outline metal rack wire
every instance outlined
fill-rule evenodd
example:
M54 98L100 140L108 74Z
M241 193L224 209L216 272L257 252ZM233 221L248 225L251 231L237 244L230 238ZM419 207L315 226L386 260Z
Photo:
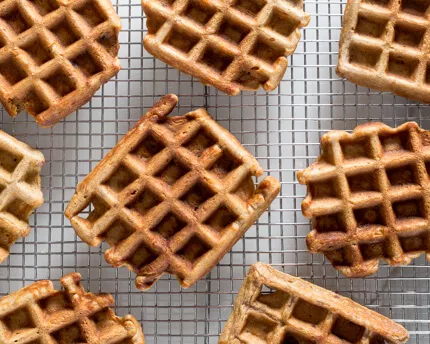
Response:
M117 312L121 315L131 313L141 320L148 343L216 343L224 323L230 314L235 297L249 266L256 261L270 263L285 271L347 296L399 322L411 332L411 343L429 344L430 340L430 269L423 256L407 267L392 268L382 265L378 274L365 279L348 279L338 273L319 255L312 255L307 251L304 239L309 230L309 222L301 215L300 204L306 190L296 182L295 173L313 161L319 153L319 136L326 131L334 128L350 130L360 123L377 120L394 126L409 120L417 121L423 128L430 129L429 106L409 101L391 94L371 91L340 79L335 74L338 43L345 0L305 0L305 10L312 15L311 23L303 32L303 38L290 61L291 66L279 88L269 94L248 92L236 97L228 97L157 61L145 52L141 43L146 32L146 27L139 0L113 0L123 24L120 40L121 72L98 92L91 102L51 129L39 129L30 117L21 114L14 120L1 111L2 130L40 149L47 161L43 169L43 188L46 202L32 218L33 230L28 237L14 245L9 260L0 266L0 297L40 279L51 279L57 282L62 275L72 271L81 272L86 287L94 292L109 292L115 296ZM177 112L184 113L193 108L204 106L224 126L230 130L258 159L267 172L282 181L282 192L271 207L223 259L209 275L188 290L181 290L174 278L164 277L149 291L143 293L134 288L134 276L125 269L114 269L103 260L104 247L91 248L78 239L63 213L76 185L135 123L156 98L170 92L179 94L180 102Z

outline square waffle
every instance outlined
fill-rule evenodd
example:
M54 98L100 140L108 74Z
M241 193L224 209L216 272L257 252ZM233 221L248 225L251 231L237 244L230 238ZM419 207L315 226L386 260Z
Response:
M80 283L81 276L77 273L71 273L61 278L61 283L65 290L59 291L55 290L51 281L47 280L39 281L21 289L5 297L0 300L0 344L79 344L83 343L94 344L144 344L144 338L141 327L135 318L130 315L120 318L109 308L115 302L110 294L101 294L97 295L85 292Z
M43 194L41 190L40 170L45 162L43 154L4 132L0 130L0 241L0 262L4 261L9 255L10 246L18 239L27 236L31 230L28 221L30 215L35 209L43 204Z
M166 272L176 275L181 285L186 289L210 271L269 206L280 190L280 184L274 177L266 177L255 190L252 176L259 176L264 172L254 157L226 130L217 124L202 108L180 117L167 117L177 103L176 95L167 95L161 99L113 149L79 185L65 212L79 237L93 247L105 241L111 246L105 253L106 261L115 266L126 266L137 274L136 287L143 290L147 289ZM84 211L90 205L89 213Z
M410 122L393 129L381 123L370 123L358 126L352 134L341 131L331 131L321 138L322 153L317 162L297 174L299 182L307 185L307 194L302 204L302 211L305 216L312 219L312 231L308 234L307 243L310 251L324 253L334 267L349 277L365 276L376 273L381 258L391 265L409 264L412 259L424 253L430 261L430 192L429 174L430 170L430 132L420 129L416 123Z
M339 49L338 74L359 85L383 91L390 91L398 95L424 102L430 102L430 47L428 43L430 36L430 2L426 0L348 0L345 11Z
M117 56L119 47L118 36L121 27L120 20L109 0L5 0L0 2L0 101L12 117L25 110L36 119L37 123L43 127L50 127L90 100L96 91L119 71L120 65Z
M218 344L320 344L324 343L337 344L398 344L405 343L408 338L408 332L403 327L391 320L346 298L311 283L278 271L270 266L260 263L255 263L250 269L237 297L232 314L226 324Z
M288 64L286 56L293 54L300 39L299 29L308 25L310 18L303 10L303 0L225 0L143 0L142 4L147 17L148 33L144 40L145 49L155 57L181 71L197 78L203 83L211 85L230 95L236 95L242 90L256 90L261 87L268 91L276 88L282 79Z

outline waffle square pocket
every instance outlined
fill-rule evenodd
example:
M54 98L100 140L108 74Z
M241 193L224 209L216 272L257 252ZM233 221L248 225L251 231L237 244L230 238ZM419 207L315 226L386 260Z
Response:
M59 291L55 290L51 281L45 280L36 282L0 299L0 343L5 344L19 344L23 343L34 344L52 344L56 343L67 344L85 343L112 344L145 344L141 326L133 316L117 317L110 308L115 302L110 294L100 294L96 295L85 291L80 283L81 277L79 273L71 273L61 278L60 282L65 289Z
M430 260L430 183L429 179L430 167L430 132L423 130L414 122L408 122L396 128L391 128L381 123L369 123L358 126L352 133L334 130L324 135L321 139L322 153L317 162L297 174L299 182L307 186L307 194L302 204L302 211L305 216L312 219L312 230L307 237L308 248L314 253L319 252L324 254L336 268L349 277L358 277L370 275L377 272L380 260L384 260L391 265L405 265L424 253Z
M94 94L101 86L118 73L120 66L117 56L119 48L118 36L121 25L120 20L109 0L5 0L0 2L0 100L7 112L14 117L24 110L34 117L41 127L50 127L89 101Z
M106 261L115 266L125 266L137 274L136 287L143 290L147 289L165 273L175 274L182 287L189 287L209 272L269 206L280 190L280 183L273 177L265 177L255 189L253 177L262 175L263 170L256 160L230 133L215 122L204 109L199 109L180 117L167 117L177 103L176 95L167 95L160 100L112 150L79 185L65 212L79 237L93 247L106 240L110 247L105 253Z
M389 91L404 97L428 103L430 102L430 54L428 43L430 36L430 2L426 0L348 0L344 15L342 31L340 41L337 74L359 85L382 91Z
M400 344L405 343L408 338L408 332L403 327L391 320L349 299L296 277L281 272L265 264L255 263L250 269L240 290L235 303L233 311L225 326L218 344L315 344L319 343L348 344L381 344L385 343Z
M308 25L310 18L303 10L303 0L215 0L211 1L197 0L143 0L142 4L147 17L148 33L144 40L144 46L150 54L177 69L198 78L202 83L211 85L230 95L236 95L242 90L256 90L261 87L268 91L275 89L282 79L287 67L287 56L292 55L301 37L299 29Z

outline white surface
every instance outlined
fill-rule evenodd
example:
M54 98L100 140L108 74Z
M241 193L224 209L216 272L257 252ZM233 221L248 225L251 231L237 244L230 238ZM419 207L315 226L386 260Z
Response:
M36 280L49 278L55 281L68 272L77 271L82 274L85 287L94 292L102 291L112 293L116 301L116 311L120 314L132 313L141 321L148 343L216 343L249 265L257 261L276 264L279 268L349 297L399 322L411 332L411 343L428 344L430 331L428 310L430 290L430 269L423 256L410 266L396 269L382 265L378 274L365 279L350 280L339 274L319 255L312 255L307 251L304 239L310 228L308 222L301 214L300 204L306 189L296 183L295 172L307 166L319 153L319 136L331 128L352 130L357 124L379 119L390 125L398 125L408 120L415 120L424 128L430 129L429 108L393 95L373 92L344 81L335 75L342 11L346 0L306 0L305 10L312 15L311 23L303 32L303 38L290 62L290 66L279 88L269 94L249 92L237 97L228 97L155 60L145 52L141 43L146 27L139 0L113 0L122 19L123 29L120 35L122 72L95 95L90 103L51 129L40 129L23 113L14 121L3 111L1 129L42 150L47 161L43 169L43 189L46 202L32 217L33 230L30 235L13 246L9 260L0 265L0 294L4 295ZM266 171L282 181L282 192L271 208L206 278L200 281L191 289L181 290L174 278L165 277L152 289L143 293L134 288L134 275L124 268L114 269L103 260L104 247L90 248L78 239L63 213L76 185L160 96L171 92L178 94L180 101L179 113L184 113L193 108L205 106L220 123L232 131L248 150L254 153Z

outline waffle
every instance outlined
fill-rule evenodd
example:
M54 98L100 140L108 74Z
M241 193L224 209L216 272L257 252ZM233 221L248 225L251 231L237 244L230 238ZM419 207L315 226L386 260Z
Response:
M43 204L43 195L41 190L40 175L40 170L45 161L42 153L21 142L4 132L0 130L0 236L0 262L4 261L9 255L9 248L17 239L27 236L30 231L30 227L28 223L28 219L30 215L35 209Z
M429 10L430 2L421 0L348 0L344 16L344 20L339 49L339 60L337 70L337 74L359 85L383 91L390 91L398 95L428 103L430 99L430 47L429 43L430 35L427 29L430 24Z
M308 14L303 13L303 0L214 0L143 0L142 4L147 17L148 33L144 40L145 49L155 57L183 72L198 78L202 83L211 85L230 95L236 95L242 90L256 90L261 87L268 91L276 88L282 79L288 64L286 56L292 55L300 39L299 29L308 25L310 18Z
M250 269L237 297L232 314L226 324L218 344L315 344L319 343L344 344L396 344L405 343L408 338L408 332L403 327L391 320L346 298L296 277L280 272L268 265L256 262Z
M302 211L305 216L312 219L312 231L308 234L307 243L311 252L323 252L335 267L349 277L365 276L376 273L381 258L391 265L409 264L411 260L425 253L430 261L430 230L430 185L429 181L430 163L430 132L420 129L416 123L410 122L393 129L381 123L370 123L358 126L351 135L342 131L331 131L321 138L322 154L316 163L298 173L299 183L307 185L307 194L302 204Z
M5 344L84 344L145 344L141 326L133 316L129 315L122 318L116 316L109 307L113 305L114 301L111 295L107 294L96 295L85 292L80 283L81 276L77 273L71 273L60 279L64 288L63 292L55 290L50 280L39 281L21 289L5 297L0 300L0 343Z
M91 246L99 245L104 240L111 246L105 253L106 261L114 266L125 266L137 274L136 287L142 290L147 289L166 272L176 275L181 285L187 288L208 273L268 207L280 190L280 184L274 177L266 177L255 190L252 176L260 176L264 171L251 154L245 150L233 136L213 120L204 109L199 109L180 117L167 117L177 103L176 95L167 95L158 102L95 168L79 185L67 208L65 213L79 237ZM90 205L89 214L85 210Z
M96 91L119 71L120 65L117 56L119 47L118 36L121 27L120 20L109 0L1 0L0 5L0 100L7 112L13 117L25 110L36 119L37 123L43 127L50 127L90 100Z

